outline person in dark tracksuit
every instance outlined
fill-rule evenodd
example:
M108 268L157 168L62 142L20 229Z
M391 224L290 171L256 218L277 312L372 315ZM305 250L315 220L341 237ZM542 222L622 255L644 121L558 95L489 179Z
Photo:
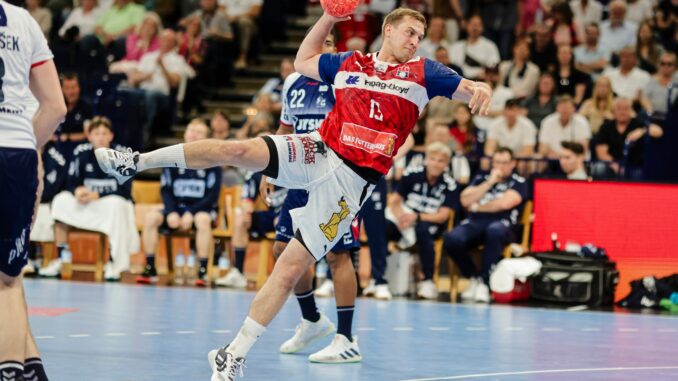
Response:
M452 151L447 145L436 141L427 146L424 165L416 165L408 168L399 183L397 189L390 201L387 216L389 220L386 226L387 237L390 241L407 240L405 247L413 246L415 240L425 278L417 284L417 296L424 299L436 299L438 295L436 287L433 282L435 254L434 247L434 240L442 235L447 226L451 211L457 208L459 197L458 185L455 181L446 171L452 156Z
M146 216L142 236L143 244L146 255L146 266L142 275L137 278L137 282L145 284L157 282L157 273L154 260L155 252L158 242L158 230L164 224L171 229L178 229L187 231L195 227L195 250L200 260L198 275L195 281L195 286L203 287L207 286L207 263L211 242L213 225L217 218L218 200L220 192L222 170L220 166L201 170L196 170L177 168L164 168L161 178L161 192L165 210L149 212ZM199 119L195 119L188 124L184 134L185 143L205 139L209 136L209 129L205 122Z
M510 149L501 146L493 155L491 173L484 175L478 175L462 193L460 199L462 206L468 210L469 217L444 236L444 250L460 268L462 275L471 279L471 285L461 294L462 298L485 303L490 302L489 281L490 273L494 265L501 260L504 247L515 240L514 228L518 222L521 204L527 199L528 189L526 180L514 173L516 162ZM483 243L482 269L478 270L471 258L470 250Z

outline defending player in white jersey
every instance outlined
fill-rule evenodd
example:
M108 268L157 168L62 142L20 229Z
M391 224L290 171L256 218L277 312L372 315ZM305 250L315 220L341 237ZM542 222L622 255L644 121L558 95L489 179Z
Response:
M309 200L305 207L291 210L297 231L277 262L271 275L252 303L248 316L231 344L207 354L213 372L212 381L234 380L237 374L241 374L246 355L285 302L290 292L310 265L326 255L350 228L353 219L373 190L375 184L392 166L393 157L408 137L421 112L431 98L441 96L469 102L472 112L486 114L489 108L492 92L488 85L464 79L446 66L414 55L425 33L426 21L422 13L401 7L385 17L382 32L385 41L377 54L363 55L358 52L322 54L322 44L335 23L345 20L323 14L299 47L294 68L305 76L335 85L337 103L318 131L307 134L266 136L243 141L221 141L209 140L172 146L145 154L127 154L105 149L97 151L99 165L124 183L139 170L168 166L203 168L226 164L264 173L277 185L289 188L300 188L309 190Z
M32 375L32 380L47 381L36 344L29 329L26 303L24 298L21 271L27 261L30 230L38 193L38 155L36 148L45 144L67 113L51 51L38 25L27 11L0 0L0 261L0 381L24 380L24 374ZM38 99L39 107L31 119L30 105L34 102L31 93Z

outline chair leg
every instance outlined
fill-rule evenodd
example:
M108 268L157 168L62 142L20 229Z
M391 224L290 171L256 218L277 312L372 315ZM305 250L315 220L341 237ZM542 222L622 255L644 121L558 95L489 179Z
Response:
M107 238L105 234L99 232L98 236L99 240L97 255L96 257L95 270L95 282L102 282L104 277L103 271L105 258L106 244L106 240Z
M168 277L167 284L170 285L174 283L175 276L174 271L174 265L173 261L174 259L172 247L172 238L171 234L169 234L164 236L166 246L167 264L167 275Z
M448 268L450 276L450 302L453 303L457 302L459 290L458 291L459 271L453 260L450 258L448 258Z
M213 237L211 237L210 242L210 248L208 253L207 276L207 280L209 284L211 284L213 279L213 275L214 265L213 265L215 254L215 241Z
M435 240L434 245L434 250L435 254L434 259L434 264L433 281L437 289L439 289L439 277L440 263L442 255L442 248L443 242L442 238L440 238Z
M39 243L43 246L42 253L43 257L42 262L42 266L45 267L55 258L56 258L56 244L53 242L42 242L44 243Z

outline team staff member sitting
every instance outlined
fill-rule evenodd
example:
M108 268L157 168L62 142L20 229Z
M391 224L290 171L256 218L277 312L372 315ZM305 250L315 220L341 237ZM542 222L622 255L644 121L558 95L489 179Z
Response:
M87 129L88 143L83 143L75 148L69 169L66 190L55 196L52 205L52 215L55 221L55 240L59 255L68 247L67 240L69 226L106 233L110 244L110 261L106 264L104 277L110 281L119 280L121 272L129 269L130 255L139 251L139 238L134 221L134 207L131 200L131 182L120 186L115 178L103 172L95 161L94 149L111 147L114 136L110 120L104 117L94 117ZM57 260L50 271L54 276L60 272L61 261ZM117 150L125 150L126 148L116 144L112 147Z
M476 176L471 185L461 192L460 203L469 213L469 217L451 231L445 234L444 249L460 268L462 275L471 279L471 283L468 289L462 293L462 299L469 299L485 303L490 302L489 283L489 276L493 266L501 259L504 247L514 240L514 226L518 223L519 207L527 197L527 184L525 179L514 173L516 161L511 150L500 146L492 157L492 169L489 174ZM470 250L481 244L484 244L482 267L479 272L472 260Z
M452 156L451 148L444 144L437 141L428 145L426 151L425 166L408 167L398 185L397 191L393 194L386 217L393 216L387 223L387 235L389 240L399 240L406 236L415 237L424 275L423 281L419 282L417 294L420 298L429 299L437 299L437 290L432 280L433 276L435 254L434 249L434 240L444 232L451 211L458 205L459 191L456 182L446 171Z
M195 228L195 248L200 261L198 276L195 282L195 286L206 286L207 261L212 237L212 225L217 217L218 199L220 192L222 167L215 167L203 170L196 170L177 168L165 168L162 173L161 180L161 192L165 210L149 212L146 216L142 234L147 263L143 274L137 278L137 283L153 283L157 281L157 272L155 266L155 252L158 242L158 230L164 221L170 229L179 229L185 231ZM205 122L199 119L194 119L189 124L184 133L184 139L186 143L207 139L209 135L209 129Z

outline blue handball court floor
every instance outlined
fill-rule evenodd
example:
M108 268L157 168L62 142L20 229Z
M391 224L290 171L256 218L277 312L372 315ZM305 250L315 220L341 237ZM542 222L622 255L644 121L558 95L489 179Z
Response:
M487 306L430 302L358 300L354 325L363 357L363 363L338 365L310 364L306 356L329 343L329 336L296 356L278 354L279 345L292 335L299 318L297 302L291 298L248 356L244 380L503 380L678 380L678 317L652 315L536 309L501 305ZM206 358L207 351L229 342L245 317L254 293L233 291L68 282L28 279L25 283L32 325L50 380L180 381L209 380L211 374ZM320 298L319 307L335 321L334 300Z

